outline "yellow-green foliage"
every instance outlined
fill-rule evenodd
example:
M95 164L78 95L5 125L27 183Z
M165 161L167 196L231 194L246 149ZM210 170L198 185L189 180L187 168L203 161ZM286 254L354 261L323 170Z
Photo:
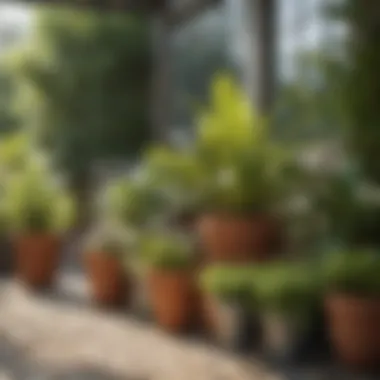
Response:
M148 266L155 268L171 270L175 270L187 268L190 266L193 257L192 246L191 242L186 238L181 235L170 234L160 232L148 233L140 237L139 250Z
M231 159L245 151L262 150L263 146L267 138L267 134L266 121L255 112L248 98L230 75L221 74L216 77L211 87L211 94L210 105L208 109L204 109L199 116L197 134L197 146L201 154L218 164L229 163Z
M21 133L16 133L2 139L0 143L0 164L3 170L16 170L22 168L27 164L28 160L30 144L29 143L27 134Z
M12 228L19 232L43 231L62 232L68 228L71 224L75 215L75 210L72 198L70 196L59 183L55 181L51 173L44 168L36 165L32 165L19 172L14 174L8 181L5 191L5 196L8 214L10 218Z
M196 153L206 172L208 193L206 203L209 207L234 212L249 212L253 210L269 208L277 200L281 189L285 163L288 158L280 147L276 146L270 138L267 121L255 112L248 98L231 77L227 75L218 75L212 86L210 107L199 116L198 133L196 144Z
M135 180L127 178L121 178L110 183L105 192L105 213L107 214L107 218L117 221L132 227L141 226L147 222L150 216L158 210L161 204L159 196L153 187L149 186L145 183L139 182Z
M233 77L225 74L216 75L211 87L210 102L208 107L201 110L198 121L195 139L192 149L182 150L160 146L151 148L147 153L143 162L143 167L151 186L169 193L169 203L193 208L197 206L222 212L249 213L270 208L279 200L279 196L284 192L284 170L289 158L282 148L274 144L269 135L268 122L253 110L252 105L242 89L237 85Z
M147 151L145 158L145 173L150 185L163 193L173 203L177 200L184 208L194 206L199 200L201 195L204 191L205 181L205 171L198 157L192 152L183 152L167 147L153 147Z

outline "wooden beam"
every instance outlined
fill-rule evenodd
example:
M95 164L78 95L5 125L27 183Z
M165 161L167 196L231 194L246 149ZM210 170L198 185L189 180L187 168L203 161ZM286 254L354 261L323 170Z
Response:
M253 97L252 101L262 114L270 114L275 97L276 81L276 28L277 24L276 19L276 0L245 0L248 16L251 50L251 60L252 64L248 65L243 69L246 70L246 76L249 80L247 91Z

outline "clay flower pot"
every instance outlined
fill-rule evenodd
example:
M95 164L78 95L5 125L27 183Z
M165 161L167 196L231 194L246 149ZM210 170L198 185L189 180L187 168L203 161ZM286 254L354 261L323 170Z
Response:
M204 251L210 261L219 262L237 262L264 261L270 258L281 249L281 230L277 221L272 218L263 215L259 215L250 217L235 217L227 215L219 215L209 214L202 217L199 222L198 229Z
M330 335L332 341L333 349L342 362L351 367L368 369L380 364L380 298L365 298L358 296L354 296L339 294L335 294L328 297L325 303Z
M60 240L57 236L47 233L40 233L38 234L34 234L19 236L15 242L16 268L16 276L24 283L32 288L45 288L51 286L55 278L60 257Z
M119 306L123 305L129 301L130 293L129 285L125 270L117 257L100 252L93 252L85 255L85 263L91 290L92 298L98 305L105 306Z
M192 271L186 270L156 269L152 269L148 276L148 283L150 296L153 312L157 321L160 326L169 331L175 333L183 331L190 327L194 320L194 316L193 312L195 307L194 281Z

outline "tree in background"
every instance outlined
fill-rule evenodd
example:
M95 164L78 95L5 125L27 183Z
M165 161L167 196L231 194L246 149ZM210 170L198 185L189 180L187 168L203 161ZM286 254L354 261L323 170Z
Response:
M278 94L274 117L274 131L276 136L282 139L293 141L316 141L336 137L341 135L345 114L338 96L338 91L341 79L341 66L338 59L330 56L321 51L314 51L301 53L298 58L296 79L288 81L281 86Z
M346 46L348 66L341 68L344 75L341 88L341 96L347 115L346 119L348 143L350 149L357 157L365 173L375 182L380 183L380 112L379 102L380 96L380 38L380 2L376 1L345 0L342 4L333 9L333 16L347 23L350 27L350 31Z
M83 191L82 200L87 198L86 189L93 166L100 160L111 158L134 158L149 137L149 102L151 63L149 40L150 32L147 21L134 15L104 14L61 9L57 11L46 10L38 13L36 27L25 47L14 53L9 62L16 81L17 91L15 100L17 113L25 126L32 131L37 143L41 143L48 148L59 167L65 170L72 180L76 188Z
M3 59L9 50L22 40L23 34L16 25L8 22L5 17L0 18L0 134L7 134L14 131L17 127L17 123L16 118L12 111L11 102L13 95L13 82L8 72L6 67L3 63Z

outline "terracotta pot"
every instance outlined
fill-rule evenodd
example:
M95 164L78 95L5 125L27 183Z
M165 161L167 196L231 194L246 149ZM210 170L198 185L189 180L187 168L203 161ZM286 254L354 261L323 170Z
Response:
M341 361L349 366L366 369L371 368L380 363L380 298L367 299L365 298L340 294L335 294L327 298L325 304L329 328L330 336L334 350Z
M16 267L16 276L27 285L33 288L45 288L51 286L54 280L58 267L60 256L60 240L56 235L40 233L21 236L15 241Z
M165 270L153 269L148 275L150 299L155 317L159 325L170 332L180 332L189 328L194 320L194 313L196 299L194 290L195 288L193 275L192 271L182 270L173 271L169 270Z
M263 215L244 218L244 217L239 218L226 215L214 215L210 214L202 217L199 222L198 229L203 250L210 261L225 262L235 262L264 261L274 256L282 248L281 235L281 229L278 222L274 219Z
M124 268L118 259L112 256L99 252L95 252L85 255L85 262L90 284L91 293L93 299L97 304L105 306L120 306L126 303L131 295L130 288Z

